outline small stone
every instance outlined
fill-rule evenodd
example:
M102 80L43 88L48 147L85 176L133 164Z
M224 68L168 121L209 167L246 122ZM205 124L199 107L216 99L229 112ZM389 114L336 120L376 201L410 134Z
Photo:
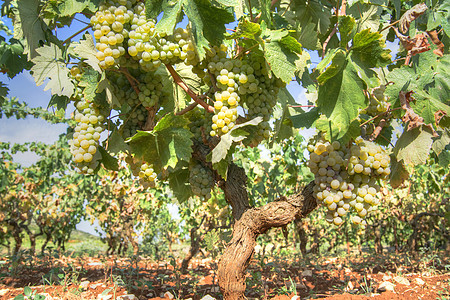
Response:
M133 294L127 294L125 295L120 296L116 299L121 300L137 300L137 297Z
M90 281L86 281L88 280L84 281L80 282L80 283L79 287L85 290L86 289L88 288Z
M352 282L350 281L349 281L345 289L345 291L349 292L350 291L354 289L354 286Z
M205 296L200 299L203 300L215 300L217 299L209 295L205 295Z
M219 293L220 291L220 287L219 286L215 286L211 288L211 292L214 293Z
M379 296L381 295L378 293L372 293L371 292L370 297L374 297Z
M425 283L425 281L420 278L415 278L414 281L415 284L420 285L424 285Z
M347 268L345 268L344 272L346 273L350 273L353 271L351 269Z
M112 298L113 297L112 293L111 295L103 295L99 294L97 298L99 300L108 300Z
M175 298L174 295L169 292L165 292L167 293L164 293L164 298L170 299L174 299Z
M1 289L0 292L0 296L3 296L8 293L9 289Z
M95 289L100 286L102 286L102 283L96 283L98 284L93 284L89 286L91 289Z
M296 295L292 297L291 300L301 300L300 296Z
M391 276L387 275L384 275L382 278L383 281L387 281L391 279Z
M302 276L305 277L312 277L313 274L311 270L306 270L302 272Z
M380 292L390 291L394 291L395 285L392 283L388 281L383 281L378 287L377 291Z
M397 276L393 278L394 281L400 284L406 285L409 286L410 284L409 280L401 276Z

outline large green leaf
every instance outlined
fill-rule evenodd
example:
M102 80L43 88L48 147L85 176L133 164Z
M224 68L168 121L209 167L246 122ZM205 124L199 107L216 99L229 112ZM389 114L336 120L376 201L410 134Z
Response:
M162 17L159 21L156 26L157 30L164 32L167 34L172 34L173 30L176 25L180 20L181 15L182 11L183 0L177 1L168 1L166 0L162 1L146 0L146 10L147 16L151 18L157 18L161 11L165 11Z
M358 72L354 65L351 61L347 61L340 72L320 86L319 89L317 104L319 109L331 124L326 126L327 130L333 139L338 139L344 136L347 132L351 123L358 115L360 109L366 106L366 98L363 91L364 87L364 83L359 76Z
M318 108L314 108L307 112L298 114L291 116L292 123L295 128L311 128L318 118L320 117Z
M382 40L382 35L376 32L371 32L369 28L356 34L353 40L352 51L353 56L358 58L360 65L364 65L368 68L382 67L387 65L387 64L391 63L391 59L390 50L385 48L386 46Z
M189 184L189 179L190 173L188 168L180 168L169 173L169 185L175 196L179 201L181 203L189 199L192 194L191 188Z
M17 2L17 13L14 19L14 37L18 39L25 38L26 42L25 49L25 54L27 54L29 59L34 58L37 54L36 49L40 47L40 42L46 40L45 31L47 30L47 26L42 20L39 15L40 15L41 1L39 0L21 0Z
M262 117L257 117L244 123L234 126L228 133L221 136L221 139L217 146L212 150L211 163L216 164L227 157L228 152L230 148L234 142L239 142L246 138L247 133L241 129L247 126L255 126L262 122Z
M186 15L189 19L197 51L201 60L204 58L206 52L205 48L209 48L209 44L216 45L220 45L226 32L225 25L234 21L234 15L225 9L217 7L211 5L210 1L206 0L183 0L183 8Z
M69 71L66 65L61 49L56 44L51 44L50 46L44 45L43 47L36 49L38 56L37 56L31 60L35 64L31 69L32 73L37 85L42 85L47 78L49 80L44 90L51 89L53 95L54 94L70 97L74 92L75 87L69 76Z
M332 53L332 61L331 65L327 67L325 71L317 77L317 82L322 85L327 82L326 81L340 73L342 68L343 68L346 63L346 54L344 50L340 49L336 50L338 51Z
M88 33L84 35L84 39L82 40L74 47L73 52L82 59L95 70L101 74L102 70L99 65L98 63L99 61L96 56L97 51L95 47L95 44L93 38L91 34Z
M71 16L77 13L80 13L86 10L91 12L95 12L97 10L100 0L88 0L90 1L82 0L63 0L51 5L54 14L60 16L60 17ZM46 9L49 10L49 8Z
M397 142L393 151L398 160L398 161L402 161L406 165L414 166L419 164L423 164L427 161L433 141L433 134L429 128L424 126L420 126L408 131L404 131Z
M136 155L143 158L147 162L154 165L157 170L167 167L175 167L179 161L189 162L192 152L192 143L191 138L193 134L186 127L187 121L184 117L171 114L166 114L158 123L152 131L140 131L134 136L127 141Z
M2 70L7 72L8 77L12 78L21 72L25 69L29 69L32 65L27 59L26 55L24 55L24 48L22 44L16 39L12 38L8 43L3 40L0 44L0 65L3 65Z

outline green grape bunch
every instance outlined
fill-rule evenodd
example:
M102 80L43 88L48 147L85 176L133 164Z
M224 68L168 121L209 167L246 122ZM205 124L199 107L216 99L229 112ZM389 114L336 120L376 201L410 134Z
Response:
M96 167L97 167L98 163L96 159L94 159L99 145L99 141L104 128L103 124L105 120L105 118L100 112L98 108L93 103L89 103L83 99L76 102L76 110L73 115L73 118L76 124L73 135L73 139L69 141L70 149L74 161L77 165L78 171L82 173L93 174Z
M327 208L326 221L338 225L342 224L344 216L350 212L355 212L351 219L354 224L366 224L364 218L371 212L376 210L381 198L380 186L376 180L386 180L390 173L390 158L386 151L378 145L359 138L350 145L342 145L339 141L329 142L322 138L315 138L308 146L310 157L308 163L308 167L315 176L314 195L319 203Z
M252 141L250 143L255 146L264 139L269 138L271 130L269 120L275 106L279 88L284 86L283 82L268 71L265 65L263 57L254 55L247 55L242 58L227 58L227 54L228 48L224 45L212 47L207 53L207 59L192 69L196 74L202 78L205 83L211 86L215 85L216 90L212 97L214 109L210 134L212 136L220 136L229 132L236 124L238 116L238 108L241 107L244 114L250 119L258 117L262 117L262 122L258 125ZM210 77L210 73L214 79L213 83ZM207 69L206 73L203 68Z
M201 163L197 162L192 162L190 168L190 172L189 181L193 194L208 201L211 197L211 191L214 185L214 181L213 176L211 169L204 167Z

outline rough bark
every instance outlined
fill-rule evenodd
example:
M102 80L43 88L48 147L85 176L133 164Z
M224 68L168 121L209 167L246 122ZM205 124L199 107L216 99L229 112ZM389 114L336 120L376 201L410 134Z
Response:
M232 239L225 250L219 263L218 277L221 290L225 300L245 299L245 272L254 254L254 250L257 236L266 232L271 228L284 226L296 219L301 219L312 211L317 205L315 198L313 196L313 183L310 183L302 192L294 196L288 198L282 197L276 201L267 204L261 207L247 209L242 213L236 213L241 216L236 222L234 226L233 235ZM241 208L244 207L240 204L232 207ZM233 178L229 172L228 179ZM233 193L233 195L243 195L240 193ZM234 202L234 198L230 198L230 202Z

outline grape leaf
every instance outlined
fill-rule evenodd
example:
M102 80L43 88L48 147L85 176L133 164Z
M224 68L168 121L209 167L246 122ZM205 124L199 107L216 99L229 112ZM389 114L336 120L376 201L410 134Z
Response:
M56 15L60 17L71 16L77 13L81 13L85 10L92 12L96 11L99 4L100 0L91 0L87 1L83 0L63 0L53 4L50 0L48 5L52 8L52 12ZM48 6L45 10L49 10Z
M156 25L157 30L163 32L167 34L171 34L175 26L180 20L181 15L182 11L182 7L184 0L176 1L162 1L146 0L146 11L147 17L152 18L157 18L161 11L165 11L161 19Z
M354 57L358 57L360 62L368 68L381 67L385 66L391 62L390 50L385 48L386 46L382 40L382 35L376 32L370 32L370 29L366 29L356 34L353 40L352 53Z
M79 40L81 41L74 47L73 52L77 55L82 59L96 71L100 73L102 72L102 70L99 65L98 63L99 61L96 56L97 51L95 47L94 41L92 35L88 33L86 33L83 40Z
M339 18L339 31L341 40L340 42L340 46L346 48L346 47L348 43L352 38L352 36L355 24L355 20L353 17L349 16L344 16Z
M340 49L338 49L338 51L333 53L332 58L332 62L330 66L321 74L317 77L317 80L320 85L322 85L327 82L326 81L335 76L340 72L346 62L346 54L344 50Z
M403 182L409 178L409 173L401 161L400 162L395 159L395 157L391 159L391 163L390 167L391 171L390 178L390 185L394 188L396 188L400 186Z
M449 130L446 129L442 131L438 131L439 137L435 139L432 145L432 148L434 152L438 155L440 155L450 143L450 135Z
M287 83L291 82L293 75L297 69L295 62L300 58L296 53L290 51L283 46L280 42L276 41L272 41L264 43L264 55L270 68L275 75L277 77Z
M97 94L98 81L99 77L99 73L91 68L87 68L82 74L81 80L80 80L78 84L80 87L84 87L83 94L84 97L87 101L92 102L95 98Z
M190 88L193 91L197 94L200 94L201 90L202 81L196 74L192 72L192 66L188 66L184 64L178 64L176 68L177 73L182 79ZM171 80L173 87L173 95L175 102L175 112L176 112L184 108L191 98L178 84Z
M26 42L25 49L24 53L28 55L28 59L33 59L37 54L36 49L40 47L40 42L46 40L45 31L47 30L47 26L42 20L39 16L40 12L41 2L40 0L22 0L17 2L17 12L14 19L14 37L18 39L25 38Z
M97 93L101 93L103 91L107 92L106 93L106 101L113 107L120 107L120 103L116 96L115 96L113 88L108 78L106 78L106 73L102 71L102 75L98 83L97 92Z
M224 9L212 6L208 0L183 0L183 8L186 15L191 23L192 31L197 51L201 61L205 56L206 51L205 48L209 48L209 42L213 45L220 45L226 32L225 25L234 21L234 17L232 13Z
M323 35L327 31L330 24L330 20L331 14L329 9L324 5L320 2L312 1L300 0L290 3L288 8L295 13L295 18L293 18L295 22L299 22L301 27L302 27L310 23L316 24L318 33Z
M112 132L112 134L108 137L107 150L107 151L114 154L118 154L120 152L124 152L130 150L130 148L128 144L126 144L122 136L119 132L120 131L116 130Z
M276 137L273 139L271 145L275 140L280 141L293 135L291 115L289 105L293 105L296 104L295 100L290 93L285 87L279 90L277 103L280 104L276 106L274 110L273 116L275 120L274 125L274 132L273 136Z
M192 151L192 143L191 138L193 134L185 127L188 121L181 116L176 116L172 114L167 114L161 119L152 131L138 131L138 133L127 141L135 154L143 159L147 162L154 165L157 170L170 166L174 168L179 161L184 161L189 162Z
M169 185L175 196L176 196L180 203L182 203L188 199L192 195L192 191L189 183L189 179L190 173L188 168L180 168L176 170L171 172L170 172L168 177Z
M316 120L320 117L318 108L314 108L307 112L298 114L290 117L295 128L311 128Z
M309 23L303 26L299 26L300 35L298 41L304 48L311 50L316 50L321 49L321 45L318 36L318 32L315 30L316 24L312 23Z
M24 49L22 44L16 39L12 38L9 40L9 44L4 41L0 42L0 65L3 65L2 69L6 71L9 78L13 78L14 77L25 69L29 69L32 64L27 61L27 57L24 54Z
M102 158L101 161L104 167L107 169L115 171L118 171L118 163L117 159L110 155L103 147L99 146L98 148Z
M240 21L236 30L229 38L229 39L233 39L246 38L256 40L259 36L261 33L261 28L259 24L251 22L246 19L242 19L244 20Z
M44 89L45 90L51 89L52 94L56 94L69 97L74 93L75 88L69 76L69 71L66 66L65 61L60 48L54 44L49 45L51 46L44 45L43 47L36 49L38 55L31 60L35 64L31 69L34 78L38 86L44 83L47 78L50 79Z
M429 155L431 146L433 142L433 134L429 128L424 126L420 126L408 131L404 131L397 142L393 150L393 152L399 161L403 161L404 165L410 165L412 166L426 163L427 159Z
M262 122L262 117L257 117L249 121L235 126L227 133L221 136L221 140L217 145L212 151L211 161L214 165L218 163L226 157L229 150L233 142L237 142L241 141L247 137L239 129L248 126L255 126Z
M339 139L345 135L351 123L358 115L360 109L366 106L366 98L363 91L364 87L364 83L360 78L357 70L351 61L347 60L346 64L342 68L340 72L319 87L317 104L320 111L331 121L331 125L321 126L325 130L330 133L333 139Z

